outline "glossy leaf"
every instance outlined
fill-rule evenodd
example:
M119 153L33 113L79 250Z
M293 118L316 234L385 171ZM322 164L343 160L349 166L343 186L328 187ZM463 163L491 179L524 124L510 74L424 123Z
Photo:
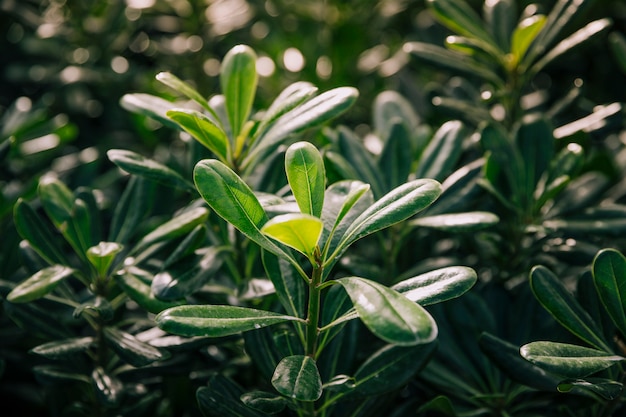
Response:
M339 250L344 250L353 242L365 236L405 220L427 207L438 198L441 193L441 186L437 181L428 179L417 179L406 183L389 192L359 215L346 230L338 246Z
M355 133L344 126L340 126L337 130L337 146L339 150L339 155L337 155L337 161L348 162L347 166L342 170L343 178L347 180L358 180L370 185L375 197L382 196L385 192L385 188L380 176L379 169L373 156L365 147L361 138Z
M88 259L101 277L106 276L108 270L116 256L122 251L123 247L121 244L114 242L100 242L99 244L88 249L86 254Z
M623 384L619 382L610 379L596 378L588 378L584 379L575 379L562 381L557 388L559 392L567 393L582 394L588 392L593 394L600 396L606 400L611 401L618 399L623 394Z
M93 346L95 341L94 337L81 337L49 342L35 347L30 350L30 353L36 354L51 359L55 359L70 358L75 355L84 352Z
M154 194L156 187L156 183L138 176L131 176L119 200L115 206L114 212L109 231L108 241L124 244L137 232L137 226L150 214L154 200Z
M413 104L406 98L396 91L392 90L385 90L378 94L374 99L372 116L373 120L373 126L376 133L378 133L383 140L393 138L391 133L395 125L399 123L403 124L411 132L418 127L420 120L413 107Z
M39 271L27 279L16 286L6 297L7 301L15 303L26 303L40 298L51 292L61 281L69 277L75 272L74 269L61 265L54 265Z
M402 346L409 346L431 342L437 337L437 325L429 313L420 306L397 292L373 281L355 277L346 277L336 281L344 287L350 297L361 320L371 332L386 342Z
M378 160L378 164L380 171L385 173L384 181L385 183L385 190L390 190L406 182L410 173L413 153L411 147L411 143L407 129L403 121L396 119L396 123L393 123L390 128L389 134Z
M155 321L160 328L170 333L185 336L202 336L219 337L231 335L288 321L296 321L301 320L295 317L272 312L243 307L223 305L189 305L174 307L163 311L156 316Z
M261 228L261 232L275 240L294 249L307 256L314 265L316 261L314 255L323 227L323 223L319 218L306 214L292 213L277 216L271 219Z
M124 385L119 378L106 372L102 367L98 366L93 369L91 376L92 384L95 393L100 403L105 404L111 407L115 407L119 405L123 392Z
M140 93L136 93L132 94L124 94L120 100L121 107L128 111L150 117L171 128L179 129L179 126L166 116L166 112L176 106L176 104L159 97L153 95Z
M213 160L204 160L197 163L194 172L194 181L201 196L217 214L228 222L253 241L265 249L273 253L295 262L292 257L280 248L261 232L261 227L269 220L259 201L247 184L229 168L221 162Z
M465 213L460 213L444 214L433 216L418 217L410 222L411 226L416 226L452 232L463 232L480 230L499 223L499 217L493 213L487 212L467 212Z
M115 276L116 281L120 286L129 298L136 302L137 304L150 313L157 314L166 309L187 303L183 300L179 300L167 301L158 299L151 289L151 285L140 278L148 273L140 270L135 267L130 267Z
M472 268L460 266L442 268L404 280L392 286L391 289L397 291L410 300L424 306L443 302L460 296L469 290L477 281L477 274Z
M220 83L223 94L225 98L226 108L232 132L233 138L237 138L241 131L250 114L256 92L258 77L256 70L256 53L248 45L237 45L228 52L223 59L220 71Z
M264 114L261 123L262 125L259 129L263 130L263 128L271 124L284 114L314 96L319 89L309 82L299 81L288 85L276 98Z
M253 409L270 414L276 414L284 410L289 402L286 398L275 394L261 391L252 391L244 394L240 397L242 402L247 406Z
M305 301L306 291L304 286L305 282L295 269L286 261L268 252L267 252L263 250L262 257L263 265L268 277L272 282L279 300L287 314L298 317L305 317Z
M490 33L502 51L510 51L510 46L511 36L515 26L517 17L517 5L515 0L492 0L483 2L483 15L488 27Z
M275 389L281 394L287 397L302 401L315 401L321 397L322 393L322 381L314 359L308 356L300 355L284 357L277 366L271 381Z
M579 132L584 132L589 133L606 125L608 119L622 113L623 105L620 103L610 103L612 104L595 106L592 113L586 116L561 126L554 130L554 135L556 139L562 139L573 135Z
M132 250L132 253L137 253L151 245L167 240L170 240L188 233L193 230L196 226L205 222L209 214L208 210L204 207L196 207L183 212L172 219L164 223L143 237Z
M213 121L203 114L195 110L179 109L172 109L167 112L167 116L179 124L183 130L190 134L196 140L212 152L222 161L226 163L230 160L231 155L230 142L225 132Z
M209 105L206 99L198 92L191 86L174 75L168 72L160 72L155 77L157 80L199 104L205 109L211 113L213 113L213 109Z
M597 293L612 321L622 334L626 334L626 259L621 253L614 249L602 249L596 256L593 262L592 269L593 279Z
M583 310L579 303L550 270L542 266L536 266L532 268L530 275L530 286L535 296L540 303L558 322L575 335L584 341L597 348L603 350L610 351L602 337L601 332L585 310Z
M351 87L339 87L321 94L303 103L281 116L255 144L255 146L243 162L243 166L247 166L265 151L277 145L291 136L310 128L319 126L328 121L338 116L352 106L358 96L358 90Z
M417 178L431 178L442 182L451 172L454 168L461 154L463 148L462 144L470 133L468 131L460 121L448 121L439 128L423 152L419 160L417 169L415 174Z
M112 350L116 352L124 361L133 366L138 367L145 366L155 362L170 358L169 352L161 350L139 340L129 333L113 327L105 327L104 330L105 339Z
M240 399L244 393L243 389L236 384L231 380L219 374L215 374L210 377L208 386L202 386L196 390L196 398L199 408L204 416L209 417L267 417L266 413L247 407Z
M108 158L121 169L131 174L138 175L168 186L179 188L188 191L196 191L191 183L175 171L168 167L156 161L146 158L139 154L128 150L112 149L107 151Z
M540 341L527 344L520 348L521 355L527 360L551 373L565 377L572 378L581 378L596 373L614 365L621 361L626 360L626 358L599 350L575 345L551 342L544 342Z
M320 218L324 201L325 183L326 179L323 161L320 153L315 146L308 142L298 142L289 146L285 154L285 170L290 187L298 205L302 213L311 215Z
M387 345L373 354L359 367L354 375L354 393L360 395L375 395L395 390L403 386L421 369L428 363L436 349L437 343L426 343L415 346L403 346Z
M54 233L49 223L45 223L39 214L32 208L30 204L20 198L14 206L13 217L16 228L21 237L30 243L31 247L45 260L51 264L63 264L67 265L70 263L66 256L61 249L62 247L58 238Z

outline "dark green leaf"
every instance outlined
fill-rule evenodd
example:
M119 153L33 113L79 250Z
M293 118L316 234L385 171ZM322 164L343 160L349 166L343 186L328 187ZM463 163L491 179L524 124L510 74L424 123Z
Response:
M373 126L375 131L381 138L384 141L393 137L392 132L396 124L400 123L412 133L418 127L420 120L413 107L412 103L396 91L392 90L385 90L378 94L375 98L373 105Z
M441 215L420 217L410 221L410 225L452 232L461 232L474 231L486 228L499 222L499 217L493 213L487 212L468 212L464 213L442 214Z
M597 378L587 378L584 380L579 379L562 381L558 386L558 391L564 393L583 394L587 392L594 394L599 396L609 401L613 401L619 398L623 393L623 384L613 380Z
M353 132L343 125L338 128L337 141L337 146L340 152L335 161L347 162L346 168L342 170L343 178L347 180L358 180L370 185L375 197L382 196L385 191L384 184L381 179L379 171L374 158L364 145L362 139ZM332 152L328 152L326 156L331 157Z
M256 410L270 414L276 414L282 411L289 403L289 401L283 397L271 393L260 391L245 392L241 397L241 401L247 406Z
M530 275L530 286L535 296L540 303L558 322L575 335L584 341L597 348L602 350L611 351L602 337L602 334L590 317L573 296L549 269L542 266L536 266L532 268Z
M121 400L124 386L120 379L115 376L111 375L102 368L98 366L91 372L92 385L97 397L102 404L106 404L108 406L118 406Z
M350 297L359 316L368 329L378 337L389 343L405 346L428 343L434 340L437 335L437 325L429 313L420 306L399 293L373 281L355 277L346 277L336 281L344 287Z
M179 188L188 191L195 191L195 187L178 173L170 168L156 161L146 158L139 154L128 150L114 149L109 149L107 153L108 158L121 169L129 173L147 178L167 186Z
M262 256L263 265L268 276L272 282L276 291L278 298L287 314L298 317L304 317L305 313L304 309L306 292L303 278L298 273L288 262L264 250Z
M197 402L202 413L206 417L267 417L267 414L248 407L241 402L240 398L244 393L243 389L227 378L219 374L211 377L208 386L200 387L196 392L196 396Z
M321 397L322 393L322 382L314 359L308 356L301 355L287 356L279 362L271 381L275 389L281 394L287 397L302 401L315 401Z
M412 152L410 140L406 125L400 120L396 118L396 123L392 123L390 127L389 137L388 137L378 160L378 165L380 172L386 173L384 178L386 186L385 189L390 190L402 184L407 181L411 169L412 159Z
M52 365L38 365L33 367L33 372L38 382L46 385L73 382L78 381L88 383L90 380L88 376L81 374L67 371L67 369Z
M614 249L602 249L596 256L593 262L592 270L594 283L599 297L601 301L616 327L620 330L621 334L626 334L626 258L618 251Z
M448 121L439 128L421 155L416 173L416 178L431 178L442 182L451 172L456 165L463 149L462 144L470 133L460 121Z
M142 367L158 361L168 359L170 356L169 352L163 351L148 344L140 341L132 335L119 329L112 327L105 327L104 332L105 338L110 348L118 354L122 360L135 367Z
M108 240L112 242L125 243L136 233L138 226L150 213L152 209L151 204L154 204L154 193L157 185L154 182L138 176L131 176L119 200L115 206L114 213L109 232Z
M56 359L69 358L77 354L85 351L93 346L95 341L94 337L81 337L49 342L35 347L30 350L30 352L50 359Z
M492 0L483 2L483 14L489 30L492 36L502 51L510 51L510 43L511 37L517 18L516 0Z
M525 359L549 372L563 377L572 378L581 378L596 373L614 365L618 362L626 360L626 358L599 350L575 345L560 343L539 341L526 344L520 348L520 353Z
M51 292L60 282L75 273L74 269L60 265L54 265L39 271L15 287L6 297L7 301L15 303L26 303L40 298Z
M156 316L155 320L158 326L167 332L184 336L203 336L220 337L260 328L288 321L295 321L302 320L295 317L272 312L236 306L220 305L189 305L174 307L163 311Z
M391 289L397 291L412 301L424 306L443 302L460 296L469 290L477 282L477 274L472 268L460 266L453 266L439 269L404 280L392 286Z
M608 37L609 45L612 53L619 67L624 74L626 74L626 36L618 31L613 31Z
M130 267L115 276L117 282L129 298L136 302L141 307L151 313L156 314L168 308L187 303L183 300L167 301L157 299L151 289L151 286L138 277L147 274L135 267Z

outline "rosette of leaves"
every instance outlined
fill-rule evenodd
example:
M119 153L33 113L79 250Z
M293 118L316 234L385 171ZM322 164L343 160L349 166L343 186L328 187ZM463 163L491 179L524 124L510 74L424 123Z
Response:
M170 398L161 391L168 384L166 375L187 374L194 365L193 355L186 364L171 364L169 348L173 346L184 353L190 347L209 343L208 339L169 338L147 317L170 307L185 304L187 294L206 284L221 263L219 249L206 246L205 223L209 213L208 208L192 205L183 208L167 221L149 217L155 203L153 183L136 178L130 180L110 217L105 217L97 191L84 187L72 191L56 177L46 176L39 182L36 201L18 200L13 211L15 226L21 238L20 251L23 267L7 281L2 281L3 310L10 319L32 336L30 351L39 358L31 364L37 381L52 395L61 387L69 394L50 407L72 408L91 415L109 410L140 415L167 415L177 398ZM222 341L213 339L209 342L216 345Z
M212 157L224 163L253 185L263 183L263 178L271 176L272 168L277 166L272 156L280 145L302 134L309 129L319 127L348 109L358 97L358 91L350 87L340 87L318 94L318 88L307 82L297 82L290 85L281 92L267 109L257 112L253 110L258 81L256 66L257 55L248 45L237 45L226 54L222 62L219 77L221 92L208 98L171 73L163 72L157 74L156 79L190 100L186 103L177 104L156 96L142 93L127 94L121 98L121 105L128 110L151 117L166 125L186 132L205 148ZM143 164L114 154L112 161L128 171L149 176L150 169Z
M360 239L411 217L434 202L441 193L439 182L431 179L417 179L401 185L375 200L368 184L355 180L340 181L327 186L322 155L311 143L300 141L288 147L285 154L285 169L291 193L291 197L265 208L243 179L224 163L214 159L201 160L195 167L194 178L199 193L215 212L261 248L264 268L275 289L279 305L274 311L231 305L189 305L170 308L156 315L156 323L164 331L185 336L221 337L245 332L246 349L264 374L268 375L275 392L254 390L246 392L223 377L214 378L208 388L199 389L196 396L205 415L238 415L255 416L278 412L288 406L304 416L330 415L342 399L369 397L398 389L427 362L435 346L438 326L423 306L458 297L476 282L476 273L468 267L451 267L407 279L391 288L373 280L355 276L334 276L333 268L352 244ZM356 317L383 346L354 368L359 357L352 347L355 341L351 323ZM362 408L362 403L352 403L352 407Z

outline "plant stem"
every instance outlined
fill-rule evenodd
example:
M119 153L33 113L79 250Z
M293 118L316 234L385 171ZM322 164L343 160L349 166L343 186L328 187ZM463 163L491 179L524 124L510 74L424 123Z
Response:
M318 344L320 307L321 301L321 291L320 287L323 267L319 266L315 266L313 270L309 286L309 293L306 338L306 355L314 359L316 358Z

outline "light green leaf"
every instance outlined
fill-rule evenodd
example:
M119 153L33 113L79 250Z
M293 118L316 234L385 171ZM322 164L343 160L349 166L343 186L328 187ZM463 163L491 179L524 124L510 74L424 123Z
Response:
M359 215L346 230L332 258L339 252L344 250L355 241L365 236L405 220L427 207L438 198L441 193L441 186L437 181L429 179L417 179L406 183L389 192Z
M613 322L622 334L626 334L626 259L618 250L608 248L599 251L594 259L592 267L593 280L599 297Z
M271 381L275 389L281 394L287 397L302 401L315 401L321 397L322 393L322 381L314 359L308 356L300 355L284 357L277 366Z
M420 306L396 291L370 280L356 277L347 277L337 280L345 289L352 301L356 311L363 322L370 331L386 342L402 346L411 346L431 342L437 337L437 326L430 314Z
M316 262L314 254L323 228L323 222L318 218L307 214L295 213L291 213L277 216L268 221L261 229L261 232L275 240L296 250L308 257L312 264Z
M158 314L155 319L158 326L167 332L183 336L198 336L221 337L261 328L288 321L302 321L299 318L272 312L242 307L225 305L188 305L170 308Z
M614 365L618 362L626 360L626 358L599 350L575 345L560 343L539 341L530 343L525 345L520 348L520 352L523 357L532 363L551 373L564 377L573 378L581 378L603 370Z
M225 132L209 118L203 114L195 110L177 109L167 111L166 115L176 122L189 134L200 143L216 155L221 161L226 163L230 160L231 156L230 142Z
M460 266L453 266L439 269L404 280L392 286L391 289L397 291L412 301L424 306L438 303L452 299L460 296L469 290L477 282L477 274L472 268Z
M546 24L546 16L537 14L526 18L519 22L518 26L515 29L512 36L511 49L510 51L515 60L514 65L521 61L529 47Z
M119 149L112 149L107 151L108 158L121 169L131 174L138 175L147 178L165 185L178 188L189 191L196 191L191 183L175 171L168 167L156 161L146 158L141 155L131 151Z
M74 269L61 265L54 265L39 271L27 279L16 286L6 297L7 301L14 303L26 303L40 298L51 292L58 284L62 280L70 276L74 273Z
M107 272L117 254L121 252L124 246L115 242L100 242L99 244L88 249L86 254L89 261L95 268L99 276L103 277L107 275Z
M536 298L540 303L558 322L575 335L584 341L601 350L611 351L602 337L602 333L586 311L582 308L578 302L550 270L542 266L534 266L530 273L530 286Z
M308 142L301 141L289 146L285 154L285 169L290 187L298 205L302 213L311 215L320 218L324 201L325 183L326 179L325 175L324 164L320 153L315 146Z
M256 70L256 62L257 56L253 49L246 45L237 45L230 50L224 58L221 66L220 77L220 83L223 95L225 96L226 108L232 132L233 140L237 138L241 132L248 118L251 111L256 92L258 77Z

